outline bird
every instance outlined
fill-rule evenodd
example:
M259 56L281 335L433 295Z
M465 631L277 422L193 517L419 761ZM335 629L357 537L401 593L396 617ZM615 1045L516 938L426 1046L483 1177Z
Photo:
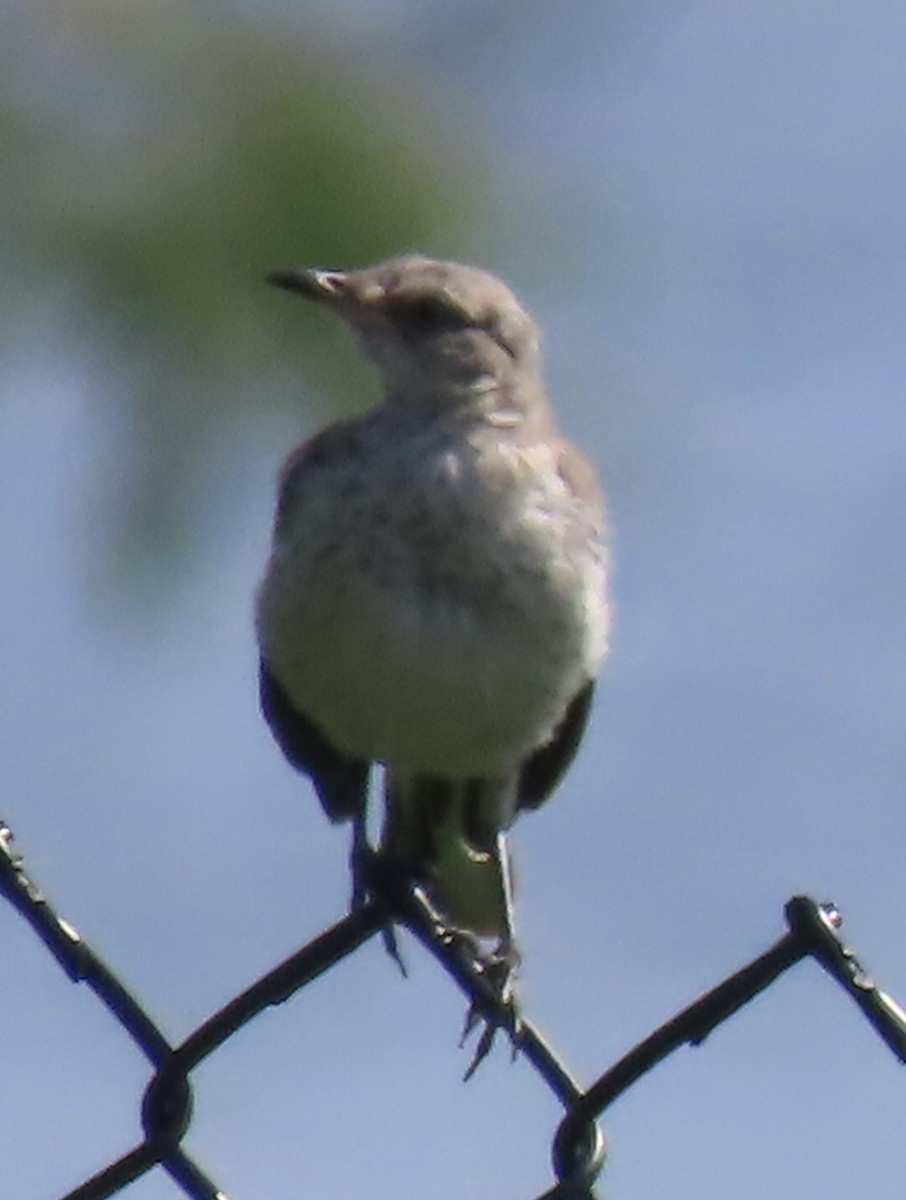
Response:
M383 825L376 853L405 880L421 888L444 926L491 948L489 961L501 964L500 993L509 997L519 960L507 833L519 813L537 808L554 792L580 745L609 638L607 525L603 494L591 461L558 432L542 379L538 325L505 283L484 269L412 253L355 269L291 268L270 273L268 282L323 306L347 326L379 375L383 396L362 414L330 424L292 450L280 473L270 556L255 599L261 710L288 762L309 778L330 821L353 823L353 894L361 900L366 886L357 880L357 850L364 846L370 777L375 770L383 776Z

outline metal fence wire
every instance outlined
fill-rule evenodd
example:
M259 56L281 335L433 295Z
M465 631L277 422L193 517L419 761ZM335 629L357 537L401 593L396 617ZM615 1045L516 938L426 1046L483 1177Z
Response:
M771 947L674 1016L606 1070L589 1088L583 1089L531 1021L498 996L489 977L490 962L461 938L452 937L441 925L418 887L401 882L373 852L366 859L370 899L258 980L206 1020L179 1045L171 1045L135 997L65 919L59 916L26 872L9 827L0 820L0 891L28 922L72 981L86 983L144 1054L153 1070L140 1110L144 1137L136 1146L70 1192L61 1200L104 1200L157 1166L164 1170L185 1194L198 1200L229 1200L227 1195L180 1145L192 1121L191 1071L265 1008L283 1002L393 922L403 924L435 956L487 1025L483 1051L497 1029L505 1033L566 1110L553 1138L551 1157L556 1183L537 1200L595 1200L594 1184L606 1159L606 1144L597 1120L610 1104L654 1066L684 1043L695 1045L803 958L811 957L854 1001L900 1062L906 1062L906 1012L872 980L837 933L843 920L834 905L795 895L784 907L787 930Z

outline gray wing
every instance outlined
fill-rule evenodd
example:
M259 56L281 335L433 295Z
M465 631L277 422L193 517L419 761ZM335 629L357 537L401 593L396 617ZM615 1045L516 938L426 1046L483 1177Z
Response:
M294 707L285 691L262 658L259 675L259 694L262 713L274 737L287 759L296 769L310 777L326 814L331 821L338 822L364 815L366 801L369 766L368 762L347 757L335 749L312 721Z
M519 777L517 799L519 809L539 807L557 786L573 760L587 725L595 684L592 678L574 696L551 740L536 750L523 766ZM588 525L584 535L603 541L606 530L604 498L592 463L579 449L562 438L558 447L558 470L565 484L582 503L582 510Z
M594 691L595 683L591 679L574 697L554 735L550 741L536 750L521 768L518 782L517 801L519 809L533 809L539 807L555 789L573 760L586 727Z
M295 706L262 652L259 674L259 694L261 711L274 737L287 759L296 769L310 777L326 814L331 821L337 822L364 815L370 763L348 757L335 749L315 723ZM301 485L307 475L338 457L356 455L358 447L352 422L341 422L324 430L298 445L283 465L279 483L274 536L278 542L289 521L301 520L297 510Z

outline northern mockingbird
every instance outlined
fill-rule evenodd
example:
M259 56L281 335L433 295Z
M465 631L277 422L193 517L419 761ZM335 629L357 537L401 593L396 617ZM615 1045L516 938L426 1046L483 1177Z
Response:
M606 651L608 629L603 501L594 470L586 458L558 434L540 376L537 325L502 281L477 268L411 255L359 270L290 270L270 275L271 282L326 306L349 326L381 375L384 401L366 415L332 424L293 450L282 471L270 559L256 599L262 710L288 761L310 777L329 819L354 822L355 844L363 846L367 780L372 763L384 767L385 814L380 854L422 889L448 927L495 940L504 993L517 960L506 832L520 810L536 808L551 794L573 757L586 724L596 673Z

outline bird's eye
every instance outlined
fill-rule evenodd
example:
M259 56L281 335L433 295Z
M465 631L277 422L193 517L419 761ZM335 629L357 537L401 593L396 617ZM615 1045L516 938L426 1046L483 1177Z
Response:
M444 298L433 296L423 296L397 303L397 311L402 322L408 326L421 332L430 332L461 328L468 324L467 317Z

